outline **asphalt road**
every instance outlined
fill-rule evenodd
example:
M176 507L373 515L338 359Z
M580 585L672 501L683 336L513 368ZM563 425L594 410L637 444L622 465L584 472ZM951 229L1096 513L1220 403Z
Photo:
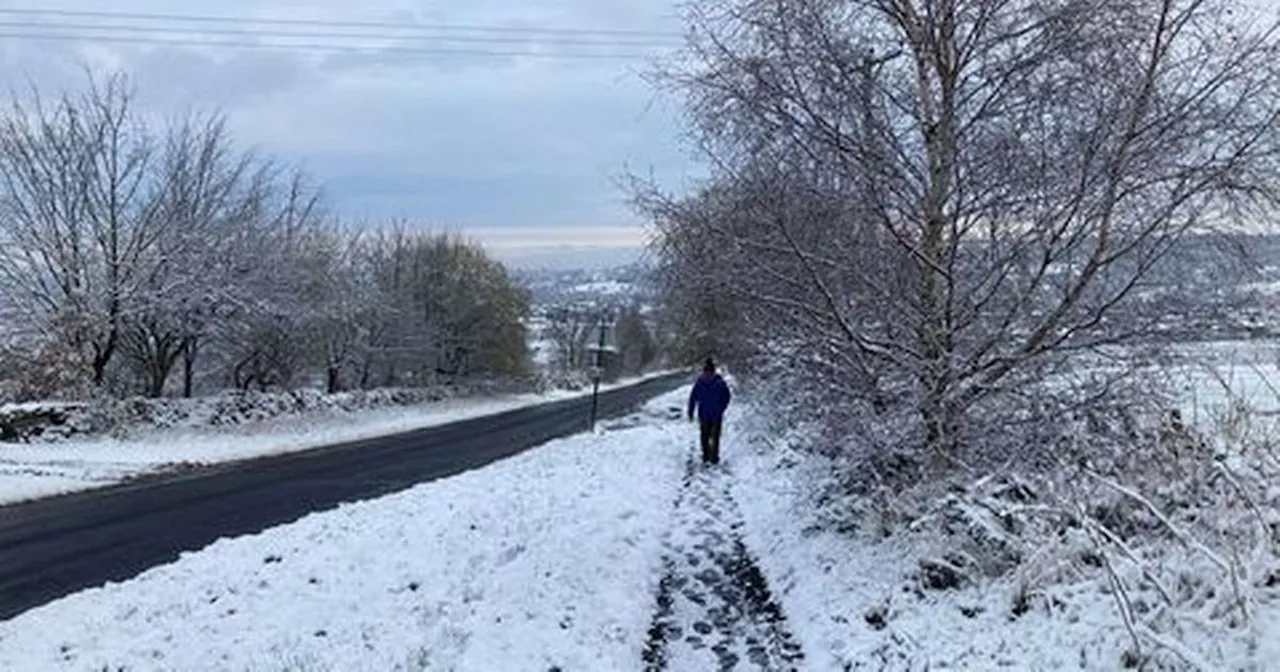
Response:
M175 560L181 552L199 549L218 539L258 532L346 502L373 498L494 462L555 438L587 430L591 403L589 397L541 405L386 437L208 469L0 508L0 621L79 590L130 578L149 568ZM688 377L681 375L656 379L600 394L600 418L623 416L649 399L685 383Z

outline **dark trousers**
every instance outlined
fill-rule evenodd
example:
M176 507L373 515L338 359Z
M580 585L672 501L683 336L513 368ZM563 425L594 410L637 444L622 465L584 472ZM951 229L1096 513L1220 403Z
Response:
M722 422L702 420L700 424L700 437L702 460L704 464L719 464L719 451L722 427Z

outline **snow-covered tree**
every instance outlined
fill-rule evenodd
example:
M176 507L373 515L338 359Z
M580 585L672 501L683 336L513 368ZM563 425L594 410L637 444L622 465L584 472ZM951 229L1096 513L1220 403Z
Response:
M101 385L120 346L125 323L146 279L145 259L154 250L163 221L157 216L152 167L156 156L156 140L132 113L132 93L123 77L113 77L103 81L94 80L83 95L68 94L50 103L33 94L29 100L17 100L0 125L0 267L6 291L23 316L44 329L49 339L65 339L86 353L93 384ZM59 327L71 331L53 333Z
M239 265L234 300L228 303L228 312L214 322L211 336L221 356L230 383L242 389L292 386L314 361L316 314L315 301L308 301L307 292L316 272L308 267L324 244L326 215L322 195L305 174L269 166L256 174L239 216L251 224L245 239L253 247L237 251Z
M1280 57L1276 33L1243 5L1227 0L709 0L690 4L690 50L666 80L686 94L700 144L712 159L713 181L703 192L681 203L656 197L643 200L665 235L664 256L699 260L678 268L710 279L685 285L692 291L710 288L744 310L753 343L802 362L875 411L912 409L919 443L937 468L954 464L977 411L1023 412L1019 391L1039 382L1067 356L1140 334L1146 326L1116 321L1152 268L1186 236L1243 222L1265 223L1264 208L1275 205L1280 185Z
M156 166L156 241L144 260L146 271L137 301L123 327L122 338L125 353L141 369L148 395L161 396L178 361L184 361L183 394L191 396L196 358L210 322L244 301L243 269L257 254L245 243L253 238L254 227L262 225L245 217L245 200L257 198L250 187L256 162L251 155L236 151L220 116L193 116L166 130L163 149Z
M650 325L639 308L633 306L622 310L617 319L615 329L617 345L619 349L616 365L622 374L633 375L641 373L648 369L658 357L658 347Z
M26 395L63 392L165 395L180 365L182 394L193 395L200 380L243 388L280 388L320 381L330 392L353 386L412 384L482 375L521 376L528 372L524 326L529 297L481 248L449 237L415 234L402 227L359 234L329 216L321 190L306 174L236 147L221 115L196 113L164 124L142 117L132 106L133 92L122 76L90 80L86 91L47 102L36 92L16 102L0 122L0 291L6 316L28 325L20 341L32 352L23 363L13 347L0 366Z
M544 337L551 342L554 349L552 363L561 372L565 372L583 369L589 364L586 355L586 340L592 327L598 320L598 314L581 306L564 305L553 307L547 310Z
M463 377L474 373L523 375L528 369L523 320L528 311L528 298L500 265L488 258L480 247L443 235L416 234L396 227L371 242L382 316L374 325L374 347L383 372L383 384L395 384L406 379L419 380L438 376Z

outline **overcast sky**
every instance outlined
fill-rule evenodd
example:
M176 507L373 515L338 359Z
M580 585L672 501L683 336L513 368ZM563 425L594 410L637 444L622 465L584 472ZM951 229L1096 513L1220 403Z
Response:
M325 183L335 209L355 219L405 218L428 225L483 230L502 247L583 243L598 246L635 244L635 220L615 182L627 170L653 175L674 187L686 181L694 168L679 145L677 113L672 100L655 94L642 78L650 63L646 58L564 59L479 55L269 50L69 41L1 40L0 82L13 87L28 78L47 91L82 83L82 64L129 73L148 111L170 112L192 105L225 110L239 140L301 164ZM435 46L495 51L607 51L658 57L681 30L671 5L657 0L323 0L190 0L183 3L141 0L63 0L51 4L0 1L0 33L65 34L68 25L150 26L153 31L122 34L159 39L189 39L165 26L242 30L246 24L158 23L137 19L73 16L39 17L2 11L25 8L336 21L472 25L516 29L505 33L447 32L444 36L497 37L511 42L434 42ZM575 34L572 39L610 43L606 46L548 46L557 37L518 31L528 28L603 31L652 31L654 35ZM197 38L240 41L267 39L260 31L354 32L346 27L256 26L257 34ZM334 44L369 44L323 37L283 41ZM412 47L433 47L429 39Z
M555 253L571 246L598 248L635 247L643 236L615 181L627 170L651 176L677 190L698 175L682 146L675 101L655 93L641 77L682 30L669 0L199 0L0 0L0 84L20 87L30 80L46 91L83 85L83 65L130 74L147 111L165 114L194 106L225 111L240 141L304 166L325 184L334 210L355 220L407 219L424 227L462 229L508 255ZM321 21L495 27L507 32L456 30L418 35L419 42L396 42L398 52L339 52L109 43L95 40L33 41L14 39L15 34L87 36L86 26L144 26L141 32L106 32L150 39L250 41L378 46L378 42L321 37L284 39L263 32L389 34L389 30L336 26L253 25L240 22L156 22L137 17L31 16L22 9L60 10ZM513 51L614 51L637 56L620 60L411 53L405 47ZM555 37L534 30L580 30L571 39L608 43L603 47L554 45ZM222 34L201 37L169 31L200 26ZM1273 10L1280 0L1251 0Z

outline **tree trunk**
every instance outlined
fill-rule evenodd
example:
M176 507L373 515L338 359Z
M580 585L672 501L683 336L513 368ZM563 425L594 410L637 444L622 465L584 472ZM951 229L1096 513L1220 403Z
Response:
M328 394L334 394L340 391L340 369L335 365L332 364L327 367L327 383L326 388Z
M150 393L153 399L163 397L165 388L179 359L185 352L185 343L174 336L167 336L162 338L157 337L153 361L150 367L152 379Z
M105 369L110 357L105 357L96 354L92 363L93 369L93 383L95 387L102 387L105 377Z
M114 330L105 343L100 346L96 344L94 346L94 355L92 364L93 370L93 383L95 387L100 387L104 384L105 378L105 371L113 356L116 348L117 338L116 332Z
M921 357L921 412L924 425L927 452L936 460L935 466L944 467L955 455L958 439L954 430L954 405L947 402L954 379L954 336L951 309L951 280L945 273L954 250L949 235L955 213L948 212L948 204L954 196L953 174L958 147L954 127L955 91L956 84L955 73L948 59L930 60L922 56L928 52L926 45L917 45L917 75L921 81L919 107L925 114L924 141L929 163L928 181L922 206L923 226L916 264L920 273L918 295L921 318L917 333ZM927 84L936 76L936 95ZM938 37L948 43L952 36L948 34ZM949 12L942 25L949 25Z
M148 394L150 398L157 399L162 397L169 372L167 367L160 362L155 362L149 369L150 376Z
M198 337L192 336L187 339L183 347L183 396L188 399L193 396L194 368L198 351Z
M956 404L947 401L944 393L935 387L924 391L920 404L920 418L924 432L925 451L931 470L935 473L944 473L956 465L955 459L960 449L960 413Z
M246 369L251 363L251 359L247 358L236 363L232 370L233 384L236 388L246 392L252 384L253 378L252 373L246 373Z
M361 371L359 386L360 389L368 389L372 366L372 356L366 356L364 359Z

